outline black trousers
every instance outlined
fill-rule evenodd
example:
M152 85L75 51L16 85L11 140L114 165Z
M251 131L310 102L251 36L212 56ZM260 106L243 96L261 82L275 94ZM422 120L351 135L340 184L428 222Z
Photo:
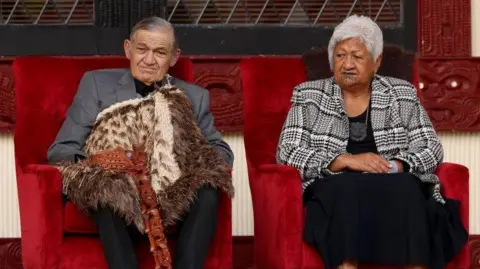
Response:
M190 211L178 225L178 230L175 254L173 258L173 269L203 269L210 245L216 230L217 216L217 210L219 202L219 195L218 190L210 187L203 187L197 191L197 199L191 207ZM144 239L147 235L142 235L132 227L127 227L122 217L118 217L108 208L104 208L97 211L92 212L92 216L97 225L104 250L104 254L110 269L138 269L138 264L134 249L134 243L141 235Z

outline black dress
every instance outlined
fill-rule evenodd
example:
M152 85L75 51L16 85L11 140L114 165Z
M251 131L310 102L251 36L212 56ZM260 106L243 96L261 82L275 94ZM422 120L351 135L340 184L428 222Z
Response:
M303 239L314 246L321 255L327 269L336 268L345 261L356 262L360 264L391 265L403 266L412 265L423 265L433 269L439 269L452 260L466 242L468 235L460 221L457 201L447 199L447 203L442 205L434 201L429 192L429 188L417 178L409 173L381 174L373 174L353 172L344 173L315 181L304 193L307 215ZM371 124L368 119L367 133L361 141L348 140L347 151L353 154L369 152L377 153ZM366 112L356 117L350 118L351 130L356 127L351 124L364 123L367 116Z

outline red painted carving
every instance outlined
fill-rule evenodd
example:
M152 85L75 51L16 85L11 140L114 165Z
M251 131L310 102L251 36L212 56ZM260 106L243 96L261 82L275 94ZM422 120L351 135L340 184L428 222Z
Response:
M220 132L243 132L243 100L239 70L238 60L228 60L212 59L210 60L202 60L194 61L195 84L206 88L210 91L211 99L211 111L215 118L215 125Z
M0 131L9 131L13 130L15 121L15 101L14 82L12 69L10 64L0 64Z
M0 238L0 269L23 269L21 258L21 244L20 239L16 238L6 239L8 238Z
M471 57L471 0L423 0L418 2L418 30L419 28L418 49L422 56L435 57Z
M419 95L423 104L438 131L480 131L480 58L466 58L464 59L420 59L418 68L419 78Z
M470 235L469 241L470 247L470 258L471 262L470 267L472 269L480 269L480 235Z
M23 269L21 261L21 248L20 239L17 238L7 239L0 238L0 269ZM234 244L233 246L234 268L238 269L251 268L253 263L252 259L253 255L253 238L250 236L235 236L233 240ZM469 241L470 253L470 269L480 269L480 235L470 235ZM466 268L457 268L460 269L468 269Z

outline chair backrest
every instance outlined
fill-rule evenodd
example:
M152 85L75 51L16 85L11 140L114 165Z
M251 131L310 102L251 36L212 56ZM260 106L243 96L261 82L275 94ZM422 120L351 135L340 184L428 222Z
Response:
M244 135L246 155L250 164L254 166L275 163L276 150L281 130L291 105L291 97L295 86L307 80L321 79L331 76L328 63L328 58L326 49L318 48L307 53L300 58L272 57L258 57L243 59L240 64L240 70L244 102ZM416 71L417 65L414 54L406 52L395 46L386 45L382 63L379 74L401 78L412 81L413 85L418 86L418 75Z
M124 57L94 57L84 58L62 57L19 57L13 63L16 97L16 110L17 116L14 137L16 159L20 167L30 164L42 164L46 162L46 154L64 120L66 112L71 103L76 92L80 80L86 71L109 68L128 68L130 62ZM172 75L187 81L193 81L193 66L189 58L181 58L171 71Z
M291 98L294 86L298 85L306 80L306 74L303 63L301 58L274 57L255 57L251 58L243 59L240 64L240 70L244 102L244 135L246 155L249 163L255 166L261 164L276 163L275 158L276 150L281 130L291 105Z

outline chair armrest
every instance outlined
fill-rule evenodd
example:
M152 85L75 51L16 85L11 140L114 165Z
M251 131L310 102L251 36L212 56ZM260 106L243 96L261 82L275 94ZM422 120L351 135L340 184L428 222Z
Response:
M214 269L232 268L233 264L232 249L233 244L232 227L232 200L225 192L220 192L220 200L219 206L217 212L217 229L212 242L209 252L209 257L217 257L214 259L207 259L207 263L205 264L205 268L216 268Z
M460 201L460 215L463 223L468 232L469 228L469 172L468 168L462 165L457 164L453 163L442 163L437 169L435 173L439 178L441 183L442 193L446 198L454 199Z
M62 243L63 233L63 223L62 182L60 173L55 167L46 165L39 165L38 164L25 166L17 176L19 199L22 241L22 252L23 266L26 268L58 268L58 252Z
M303 204L301 180L299 173L295 168L289 166L274 164L264 164L253 170L254 178L250 179L250 184L252 191L252 196L254 214L255 236L255 255L261 256L263 261L268 261L269 265L257 264L258 267L267 266L273 268L299 268L302 259L303 229Z

